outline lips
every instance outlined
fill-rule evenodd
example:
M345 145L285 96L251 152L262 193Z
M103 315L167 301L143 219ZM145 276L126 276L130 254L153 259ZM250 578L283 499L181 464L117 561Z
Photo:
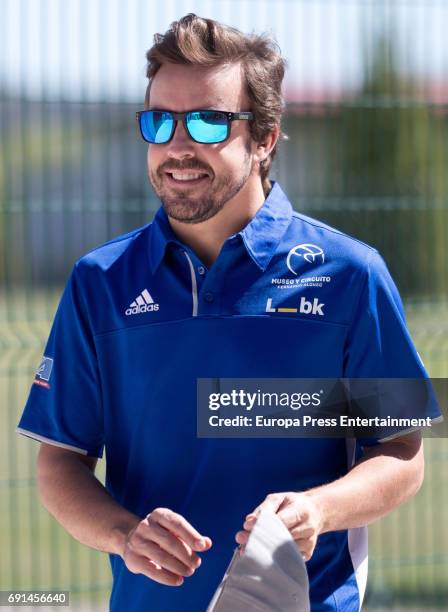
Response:
M187 171L172 170L170 171L165 171L165 174L170 184L183 187L193 186L198 185L205 182L209 178L209 174L199 171L195 171L191 170Z

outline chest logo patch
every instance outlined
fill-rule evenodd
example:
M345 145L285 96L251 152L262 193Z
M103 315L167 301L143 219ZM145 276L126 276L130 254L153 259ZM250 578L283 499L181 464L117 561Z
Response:
M297 267L302 259L311 264L316 263L324 263L325 259L325 255L322 248L313 244L299 244L292 248L287 255L286 263L289 270L295 275L297 275Z
M266 312L275 313L275 312L284 313L295 313L310 314L315 315L324 316L323 307L324 309L325 304L319 302L318 298L313 298L312 302L307 300L302 295L298 308L292 308L280 307L276 308L272 306L272 298L268 298L266 306Z
M154 302L152 297L146 288L135 298L135 299L129 306L125 311L125 313L127 316L149 312L159 311L159 304Z
M53 366L53 358L43 356L38 368L36 372L34 383L45 388L50 389L49 381Z

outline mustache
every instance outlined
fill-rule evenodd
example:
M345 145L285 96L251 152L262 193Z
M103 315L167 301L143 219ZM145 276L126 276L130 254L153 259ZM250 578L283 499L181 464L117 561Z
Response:
M195 160L187 160L183 162L177 162L173 160L169 162L166 162L157 168L157 173L160 177L165 172L179 171L186 170L195 170L206 173L210 176L214 175L211 168L205 166L200 164Z

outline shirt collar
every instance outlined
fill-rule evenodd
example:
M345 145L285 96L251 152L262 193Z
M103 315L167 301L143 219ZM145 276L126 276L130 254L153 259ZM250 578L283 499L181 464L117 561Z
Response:
M152 271L154 274L164 257L168 244L173 243L183 247L182 243L177 238L172 229L165 211L161 206L156 213L151 226L149 250L150 248L150 260Z
M284 192L276 181L271 181L272 187L266 199L254 217L245 228L235 235L240 235L248 253L263 272L267 267L291 220L293 209ZM155 272L163 259L168 243L174 243L185 248L173 232L164 208L160 206L154 218L150 235L150 258L152 271Z
M264 271L267 267L290 223L293 211L292 207L287 197L279 185L276 181L271 181L272 187L266 199L261 207L257 212L255 216L245 228L239 232L246 248L253 261Z

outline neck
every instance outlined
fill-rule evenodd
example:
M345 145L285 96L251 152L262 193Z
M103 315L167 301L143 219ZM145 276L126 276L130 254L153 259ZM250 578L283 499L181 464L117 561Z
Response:
M207 267L211 266L218 256L225 241L228 237L240 231L250 222L262 205L266 197L260 180L253 184L248 180L245 186L235 197L228 201L216 215L204 222L195 224L188 224L169 217L170 224L174 232L182 242L190 247Z

